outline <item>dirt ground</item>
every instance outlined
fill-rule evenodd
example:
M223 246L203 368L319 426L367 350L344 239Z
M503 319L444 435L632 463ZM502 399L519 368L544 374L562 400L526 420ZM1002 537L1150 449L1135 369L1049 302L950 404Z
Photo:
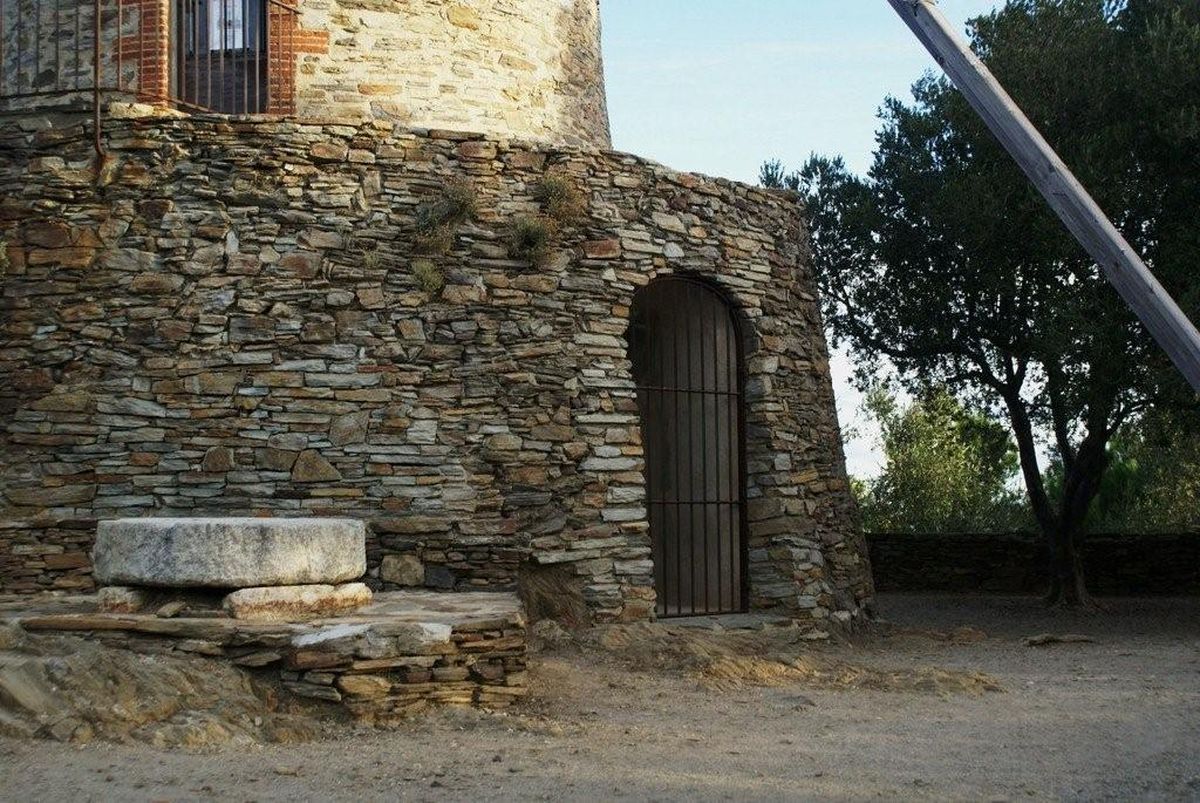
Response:
M632 628L597 636L602 647L558 646L536 658L534 695L517 713L447 712L431 714L390 732L348 731L333 739L297 746L273 746L202 753L162 752L145 746L65 744L0 740L0 799L7 801L96 800L595 800L975 799L986 800L1200 800L1200 600L1108 600L1106 613L1087 615L1045 611L1036 600L1020 598L885 596L878 608L891 627L836 644L808 644L794 633L722 634L674 627ZM1088 636L1091 642L1026 646L1025 638L1042 634Z

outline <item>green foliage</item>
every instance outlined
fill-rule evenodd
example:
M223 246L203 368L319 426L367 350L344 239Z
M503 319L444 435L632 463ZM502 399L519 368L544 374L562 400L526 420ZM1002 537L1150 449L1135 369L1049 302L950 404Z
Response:
M1103 508L1095 526L1111 532L1135 531L1160 532L1182 531L1200 532L1200 441L1196 438L1200 429L1200 409L1193 407L1187 410L1155 410L1119 439L1123 458L1134 465L1139 482L1134 486L1132 503L1113 507L1116 515Z
M450 180L443 185L437 197L419 206L415 215L416 235L415 246L420 253L433 254L445 254L452 248L459 227L476 216L478 201L476 190L470 182L459 180Z
M509 254L514 259L525 261L536 267L544 266L553 255L558 232L557 223L547 216L522 216L514 220L509 229Z
M587 210L587 200L568 175L561 173L552 173L545 176L535 189L534 197L542 206L547 216L563 225L571 225L583 217Z
M1109 446L1109 466L1085 522L1085 531L1095 533L1147 533L1200 532L1200 443L1194 435L1200 431L1200 407L1179 409L1154 409L1119 432ZM1061 493L1064 477L1062 461L1056 457L1047 471L1046 483L1053 493Z
M0 273L6 273L10 266L10 260L8 254L9 245L7 240L3 238L0 238Z
M442 290L445 284L444 274L436 264L429 260L419 259L412 261L411 272L419 287L429 296L434 296Z
M785 189L795 192L800 190L801 178L799 173L789 173L781 160L774 159L766 161L760 168L759 179L762 186L773 189Z
M1006 428L983 415L967 410L943 388L928 389L915 402L903 409L883 387L875 387L868 394L865 407L880 425L887 466L876 480L862 484L859 494L866 529L871 532L952 533L1001 532L1017 529L1024 523L1019 494L1010 487L1018 467L1015 449Z
M826 319L838 341L850 344L865 382L886 362L909 388L943 384L971 406L1008 422L1017 442L1033 514L1058 547L1056 569L1071 556L1074 538L1106 469L1108 439L1149 405L1187 392L1185 386L1083 249L1075 242L966 102L944 78L928 75L913 87L915 103L886 99L873 167L865 178L852 175L841 160L815 156L795 175L774 163L764 166L764 182L801 191L809 205L817 270ZM1193 278L1200 259L1200 227L1195 225L1200 181L1200 5L1192 0L1011 0L1002 10L973 21L973 46L1194 320L1200 312L1200 283ZM1037 455L1039 439L1049 439L1063 457L1063 491L1052 497L1042 481Z

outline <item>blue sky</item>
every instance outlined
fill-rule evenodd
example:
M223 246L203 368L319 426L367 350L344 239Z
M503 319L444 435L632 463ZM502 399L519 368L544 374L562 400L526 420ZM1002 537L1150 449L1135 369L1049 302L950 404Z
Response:
M865 168L872 147L876 111L886 94L902 94L933 62L885 0L602 0L607 80L615 146L684 169L743 180L755 180L761 162L772 155L796 163L812 152L843 153L854 168ZM992 0L941 0L942 11L956 23L993 9Z
M796 166L814 152L843 155L852 169L863 172L870 163L879 106L887 94L907 96L909 86L935 64L885 0L602 0L607 86L615 147L679 169L755 182L761 162L774 157ZM872 432L859 417L860 400L847 381L852 368L845 355L835 355L834 366L841 421L866 433L846 446L850 472L864 477L878 473L881 460ZM957 23L994 9L994 0L940 0L943 13Z

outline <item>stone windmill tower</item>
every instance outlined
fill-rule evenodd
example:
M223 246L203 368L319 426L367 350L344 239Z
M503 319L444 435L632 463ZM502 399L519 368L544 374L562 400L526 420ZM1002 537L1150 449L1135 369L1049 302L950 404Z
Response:
M848 486L802 212L793 196L685 173L610 151L596 0L0 0L0 244L0 591L89 587L89 550L97 520L134 516L334 516L367 521L370 580L377 588L524 590L531 612L583 622L767 609L819 621L848 621L865 611L871 596L869 569Z
M221 113L275 113L314 119L386 119L415 127L469 131L547 142L605 147L609 145L601 50L598 0L137 0L80 0L74 3L3 0L0 30L0 95L8 108L91 103L90 92L97 86L106 98L129 98ZM99 16L100 48L94 47Z
M364 113L422 127L474 131L545 142L603 147L610 145L602 65L598 0L494 0L471 3L448 3L435 0L316 0L301 6L300 27L329 34L324 52L301 55L296 81L297 109L315 115L339 117Z

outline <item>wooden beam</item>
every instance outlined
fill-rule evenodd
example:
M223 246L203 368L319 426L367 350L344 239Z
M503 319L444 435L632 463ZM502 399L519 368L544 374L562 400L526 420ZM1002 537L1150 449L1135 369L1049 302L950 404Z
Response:
M1102 269L1109 280L1196 391L1200 394L1200 333L1149 270L1147 266L1006 91L937 8L935 0L887 0L931 54L1053 208L1065 225Z

